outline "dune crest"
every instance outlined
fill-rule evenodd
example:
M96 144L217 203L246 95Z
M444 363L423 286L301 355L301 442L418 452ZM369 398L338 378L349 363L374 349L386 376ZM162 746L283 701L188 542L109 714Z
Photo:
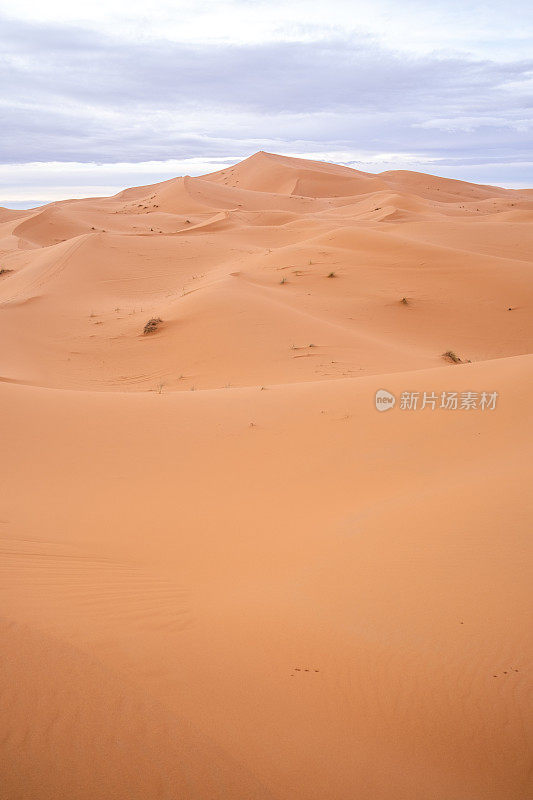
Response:
M471 362L531 352L531 331L525 324L533 294L528 273L532 247L533 202L528 194L406 172L388 172L377 176L340 166L260 152L231 168L198 178L185 177L126 191L112 198L65 201L11 216L0 225L4 273L0 287L0 333L16 342L15 350L0 356L0 374L5 378L56 388L147 391L164 383L167 391L260 383L279 384L438 366L442 352L453 346ZM148 317L162 317L169 324L147 343L138 337ZM293 347L317 346L304 360ZM409 297L408 312L399 302Z

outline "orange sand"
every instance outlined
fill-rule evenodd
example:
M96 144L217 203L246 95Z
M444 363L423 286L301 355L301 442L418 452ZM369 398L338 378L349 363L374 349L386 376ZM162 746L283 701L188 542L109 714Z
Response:
M524 800L532 796L531 629L531 433L533 376L533 196L522 192L399 171L372 175L333 165L260 153L223 172L127 190L114 197L59 202L27 212L0 210L0 284L0 418L4 463L0 509L1 589L2 800ZM374 393L381 387L391 392L498 391L496 410L375 410ZM163 320L157 331L144 337L142 328L152 316ZM448 349L458 354L461 364L442 359Z

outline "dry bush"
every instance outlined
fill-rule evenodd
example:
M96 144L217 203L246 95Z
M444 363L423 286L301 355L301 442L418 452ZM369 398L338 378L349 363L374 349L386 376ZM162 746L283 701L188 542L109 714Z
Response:
M154 318L149 319L145 325L143 331L144 335L150 334L156 332L158 328L163 322L161 318Z
M443 353L443 358L444 358L454 363L461 363L461 358L453 351L450 350Z

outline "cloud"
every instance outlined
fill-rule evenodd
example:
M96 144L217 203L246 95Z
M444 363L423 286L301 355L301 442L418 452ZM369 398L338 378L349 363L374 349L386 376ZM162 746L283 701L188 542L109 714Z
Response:
M439 118L426 120L420 123L416 123L415 127L453 132L472 132L484 127L499 128L510 128L518 132L525 132L533 130L533 117L528 119L510 119L486 116L470 117L464 117L458 116L454 118Z
M511 165L513 158L528 162L531 116L528 92L533 72L533 59L496 61L459 55L426 54L410 55L385 48L369 35L353 33L310 41L268 41L257 43L197 42L193 44L163 39L133 40L78 26L3 19L0 73L3 88L0 148L3 163L58 162L129 163L191 158L239 158L259 149L299 153L336 151L396 154L427 163L449 159L458 164L489 163L485 154Z
M386 50L364 35L348 39L334 38L317 42L269 42L252 46L207 43L191 45L163 40L158 41L130 42L74 27L42 25L4 19L3 24L3 87L17 96L34 97L50 102L63 100L111 109L140 106L149 109L172 109L179 105L198 107L248 109L256 112L305 113L346 108L353 110L415 109L421 101L433 103L471 102L489 104L497 99L507 105L520 89L520 83L533 73L533 60L500 63L455 57L407 56ZM511 81L517 87L513 94L504 89Z

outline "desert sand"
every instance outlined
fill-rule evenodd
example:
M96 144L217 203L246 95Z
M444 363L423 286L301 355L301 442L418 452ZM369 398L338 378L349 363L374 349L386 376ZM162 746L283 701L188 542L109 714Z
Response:
M407 172L368 174L339 166L261 152L221 172L125 190L114 197L63 201L27 211L0 210L0 417L3 452L1 532L1 800L525 800L533 795L531 673L531 452L533 377L533 194ZM401 408L401 393L497 392L496 408ZM379 414L374 397L379 388L396 395L396 407Z

